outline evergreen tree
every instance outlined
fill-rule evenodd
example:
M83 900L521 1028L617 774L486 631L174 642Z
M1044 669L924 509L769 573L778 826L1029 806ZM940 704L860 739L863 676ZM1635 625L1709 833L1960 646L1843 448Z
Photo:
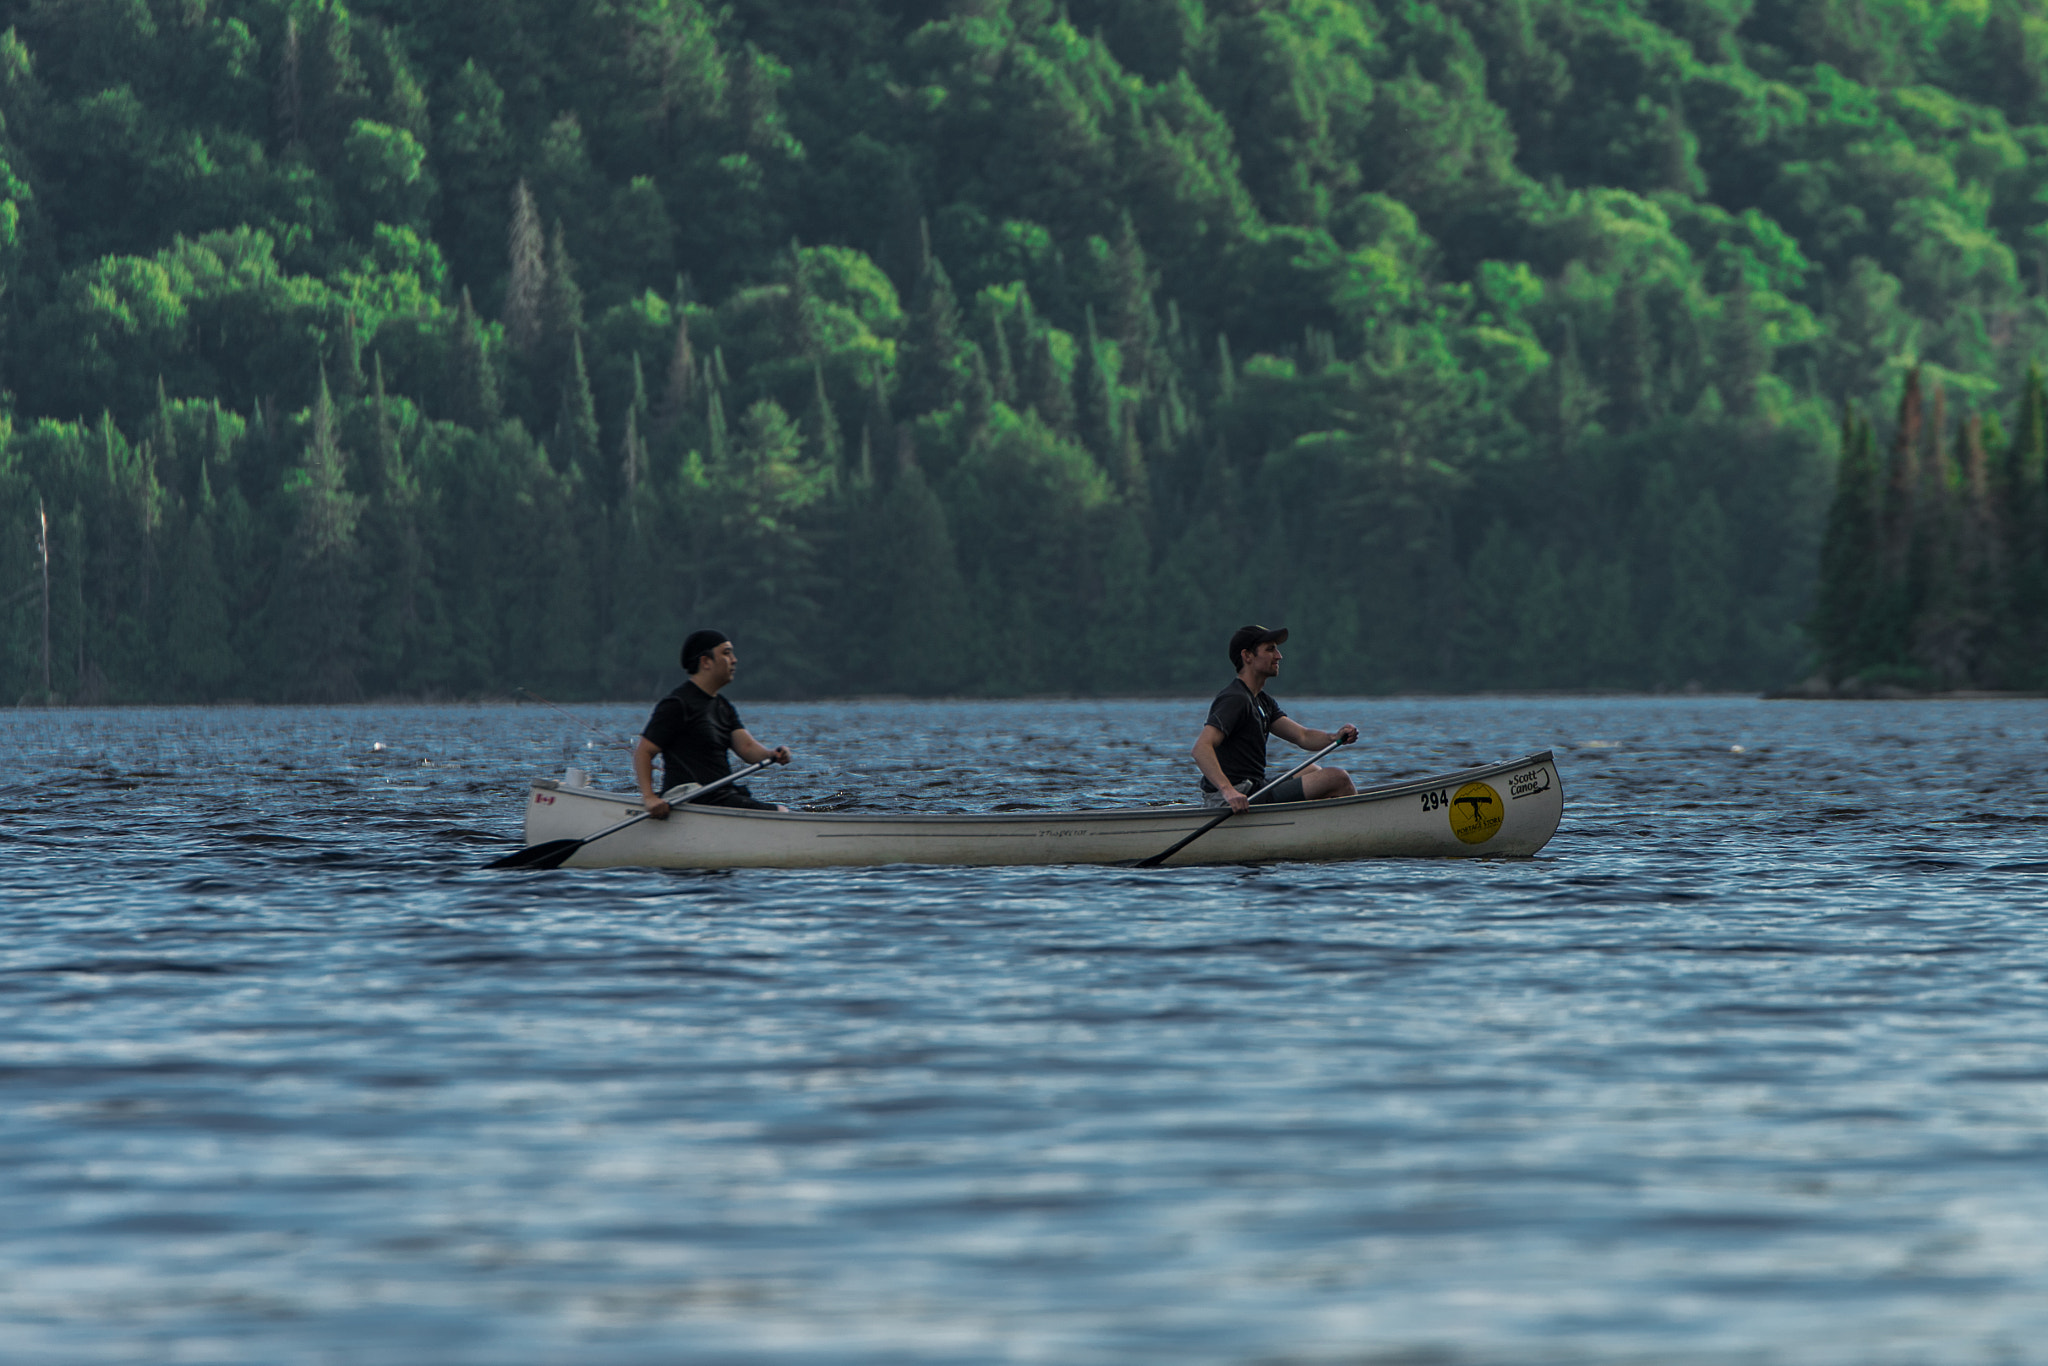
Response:
M517 356L529 356L541 342L544 301L548 293L547 248L535 203L525 179L514 186L508 241L509 268L503 317L508 343Z
M485 348L481 325L475 314L469 290L465 287L461 292L458 307L452 318L451 364L448 418L479 432L494 427L501 414L496 374Z
M1028 366L1023 385L1023 398L1052 432L1061 436L1072 437L1075 425L1075 406L1067 376L1054 353L1050 330L1042 329L1031 336Z
M369 497L361 521L361 548L368 572L364 605L364 685L372 694L386 694L445 683L448 634L442 618L434 564L421 521L424 505L424 488L406 457L386 390L381 354L374 359L371 397L375 456Z
M541 374L566 376L571 366L571 350L579 347L586 330L583 295L576 281L574 266L567 252L562 223L557 220L550 238L540 317L540 341L536 354Z
M272 646L266 653L274 671L276 691L287 700L347 701L359 695L362 660L361 591L357 530L362 501L346 489L347 453L340 447L336 413L324 373L310 417L308 445L286 488L296 513L267 612Z
M708 389L706 424L707 435L706 460L711 467L718 468L726 462L728 451L727 429L720 390L715 385Z
M828 395L821 366L813 362L813 394L804 427L813 456L826 468L837 469L843 458L843 441L839 424Z
M959 309L949 278L936 257L929 257L920 278L907 319L899 369L898 404L907 417L949 408L963 396L965 380Z
M985 355L979 345L968 343L970 365L968 380L964 390L964 427L970 444L977 444L986 436L993 418L996 396Z
M1611 427L1617 431L1628 432L1646 424L1651 416L1651 375L1653 368L1650 327L1640 283L1633 274L1624 276L1614 297L1606 347L1606 377Z
M203 502L179 538L168 565L169 585L163 620L163 660L178 695L197 701L216 697L235 674L237 662L232 649L226 587L219 570L208 506L213 500L203 467L201 473Z
M337 368L338 388L344 399L353 399L361 395L365 386L365 379L361 364L361 341L357 326L355 310L344 311Z
M561 403L556 426L557 450L565 466L579 467L585 471L599 470L601 435L596 415L595 401L584 359L580 335L572 333L568 341L568 367L561 386Z
M882 590L877 596L884 617L866 628L878 631L888 645L876 662L883 690L921 695L941 695L957 691L970 680L979 622L972 614L945 508L915 464L902 471L883 499L871 533L881 561L875 574Z
M1821 551L1817 601L1811 628L1825 671L1836 682L1851 676L1861 667L1861 629L1873 590L1883 579L1883 561L1880 519L1881 474L1876 459L1870 425L1845 403L1841 425L1841 443L1833 496Z
M673 431L694 404L697 386L697 362L691 341L687 308L679 307L675 310L676 320L675 339L666 376L657 430L664 436Z
M301 40L297 17L287 17L279 50L278 67L273 95L274 117L274 142L281 152L288 154L299 147L304 135L304 109Z
M1750 415L1755 409L1759 383L1770 372L1773 358L1765 321L1758 313L1748 279L1739 277L1734 288L1724 297L1718 361L1718 384L1729 411L1740 418Z
M1128 504L1116 512L1102 561L1102 586L1091 624L1092 654L1103 666L1094 682L1107 692L1133 691L1155 685L1150 544L1140 509Z
M2008 681L2018 686L2037 687L2048 678L2048 386L2038 365L2031 365L2026 375L2010 450L2003 464L2001 536L2009 581L2010 607L2001 630L2000 654Z
M1121 425L1115 389L1115 379L1104 359L1091 305L1086 314L1086 334L1077 357L1075 380L1078 434L1082 443L1106 469L1113 468L1117 458Z
M1141 393L1151 393L1159 343L1159 323L1153 295L1155 280L1128 211L1121 216L1119 232L1108 259L1109 326L1111 335L1120 347L1124 381Z
M991 381L996 399L1013 407L1018 406L1019 392L1014 363L1012 359L1005 320L1000 313L991 313L989 321L993 360L991 364Z
M162 377L158 376L156 410L150 427L148 439L153 449L158 480L168 489L175 493L184 490L185 484L174 420Z

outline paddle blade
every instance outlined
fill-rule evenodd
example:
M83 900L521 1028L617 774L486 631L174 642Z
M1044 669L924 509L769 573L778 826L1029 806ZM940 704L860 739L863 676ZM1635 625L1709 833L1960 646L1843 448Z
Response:
M580 839L557 839L528 846L486 864L487 869L543 870L557 868L585 842Z

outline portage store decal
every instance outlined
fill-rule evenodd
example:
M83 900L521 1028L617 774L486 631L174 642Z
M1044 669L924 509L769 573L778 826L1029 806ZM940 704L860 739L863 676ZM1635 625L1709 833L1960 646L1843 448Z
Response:
M1502 825L1504 809L1499 793L1486 783L1474 781L1459 788L1448 805L1448 816L1451 830L1465 844L1480 844L1491 838Z

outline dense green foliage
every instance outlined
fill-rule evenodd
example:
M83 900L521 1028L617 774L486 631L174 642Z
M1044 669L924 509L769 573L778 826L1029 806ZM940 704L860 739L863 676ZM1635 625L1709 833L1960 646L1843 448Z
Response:
M2042 688L2048 678L2048 387L2037 369L2027 375L2010 440L1995 415L1947 420L1947 394L1938 382L1927 394L1917 371L1906 377L1887 453L1879 456L1871 423L1852 409L1844 415L1840 470L1824 540L1814 630L1829 685L1850 689Z
M48 515L51 690L69 699L649 693L688 627L714 623L741 638L751 692L1121 690L1212 684L1230 628L1254 618L1297 628L1290 689L1758 686L1804 668L1814 579L1831 489L1838 404L1874 402L1917 365L1959 414L2015 395L2048 334L2048 0L732 0L361 0L21 0L0 43L0 369L8 393L0 483L0 694L43 693L41 509ZM1875 661L1822 630L1831 666Z

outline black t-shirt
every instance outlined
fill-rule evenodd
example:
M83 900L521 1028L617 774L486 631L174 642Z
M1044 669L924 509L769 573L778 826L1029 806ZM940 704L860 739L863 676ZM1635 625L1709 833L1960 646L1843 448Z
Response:
M1262 784L1266 769L1266 739L1274 723L1285 714L1275 699L1262 691L1255 696L1241 679L1235 679L1214 698L1205 724L1220 731L1224 738L1216 744L1217 759L1226 777L1235 785L1250 779ZM1205 776L1201 784L1203 792L1216 790Z
M687 681L658 702L642 735L660 749L664 770L662 790L686 783L708 784L730 774L729 749L732 733L745 727L736 710L724 697L707 694L692 681ZM712 802L725 792L745 795L737 783L706 798Z

